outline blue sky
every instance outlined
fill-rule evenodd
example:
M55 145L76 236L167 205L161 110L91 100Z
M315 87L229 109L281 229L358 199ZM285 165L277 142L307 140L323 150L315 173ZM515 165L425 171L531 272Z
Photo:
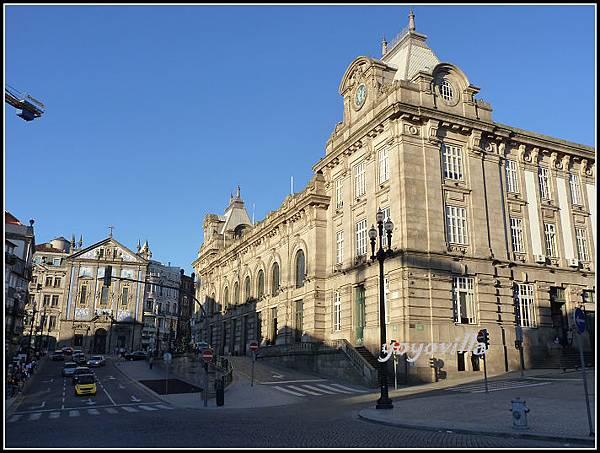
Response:
M114 225L114 239L133 249L138 239L149 241L155 259L185 268L188 274L203 238L203 218L208 213L222 214L238 184L251 217L254 203L257 222L279 206L290 191L290 176L298 193L310 179L313 165L323 156L326 141L342 115L342 99L337 90L345 70L358 55L380 57L381 37L390 41L408 22L409 6L21 6L5 6L5 82L45 103L48 109L42 118L26 123L5 103L5 208L25 223L33 217L37 244L59 236L84 235L84 247L108 237L108 225ZM494 121L595 147L595 41L595 6L415 6L416 30L428 36L428 43L440 60L458 65L481 91L477 97L492 104Z

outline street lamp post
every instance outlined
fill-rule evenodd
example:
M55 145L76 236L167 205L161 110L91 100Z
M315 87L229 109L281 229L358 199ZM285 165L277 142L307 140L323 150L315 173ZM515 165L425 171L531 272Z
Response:
M37 312L36 307L37 307L36 302L35 300L32 305L33 311L31 322L30 330L29 341L27 352L26 362L29 362L30 358L32 339L33 329L35 321L35 316Z
M36 352L38 352L38 346L39 344L39 349L42 353L43 351L43 334L44 326L46 315L46 307L44 307L43 313L40 321L40 325L36 327ZM41 333L41 337L40 339L40 335Z
M386 335L384 291L384 261L391 249L391 239L393 227L393 222L389 218L384 222L384 214L380 208L376 216L378 227L372 226L369 232L372 252L371 261L377 259L379 263L379 299L380 305L380 341L383 350L383 345L387 345ZM376 404L376 409L393 409L392 401L388 395L387 375L386 362L381 361L379 371L380 379L381 395ZM387 236L387 250L383 248L384 229ZM379 248L375 253L377 235L379 238ZM384 354L382 350L380 357Z

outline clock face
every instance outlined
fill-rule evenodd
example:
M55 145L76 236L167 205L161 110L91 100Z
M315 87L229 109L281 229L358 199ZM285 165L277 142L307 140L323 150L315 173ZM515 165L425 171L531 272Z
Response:
M357 106L357 107L361 107L364 103L366 98L366 87L363 83L357 88L355 101Z

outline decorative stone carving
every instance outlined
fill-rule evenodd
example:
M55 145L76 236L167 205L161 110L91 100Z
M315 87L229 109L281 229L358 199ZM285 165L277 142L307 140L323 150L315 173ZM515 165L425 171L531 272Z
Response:
M419 135L419 128L411 124L405 124L404 127L405 133L416 136Z
M558 158L558 154L557 152L553 152L550 154L550 158L551 168L560 169L562 169L562 163L560 159Z
M80 320L88 319L90 314L88 308L75 308L75 316L74 314L75 319Z
M440 139L437 136L438 129L440 124L439 121L431 120L429 120L427 126L428 130L428 134L427 138L429 142L429 143L434 144L436 145L440 143Z

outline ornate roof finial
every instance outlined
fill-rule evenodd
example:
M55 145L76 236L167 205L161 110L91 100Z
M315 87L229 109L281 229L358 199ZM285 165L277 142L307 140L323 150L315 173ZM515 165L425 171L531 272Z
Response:
M238 185L237 187L236 198L239 199L241 198L240 191L240 186Z
M412 7L409 14L409 30L411 31L415 31L414 13L412 9Z
M78 248L81 249L83 244L82 234L81 233L78 245Z
M388 44L386 40L385 36L383 36L382 45L382 56L386 54L384 53L387 53L387 48Z
M139 253L141 249L141 246L140 239L138 239L137 248L137 252Z
M109 225L110 232L109 233L109 237L112 238L112 231L114 227L115 226Z

